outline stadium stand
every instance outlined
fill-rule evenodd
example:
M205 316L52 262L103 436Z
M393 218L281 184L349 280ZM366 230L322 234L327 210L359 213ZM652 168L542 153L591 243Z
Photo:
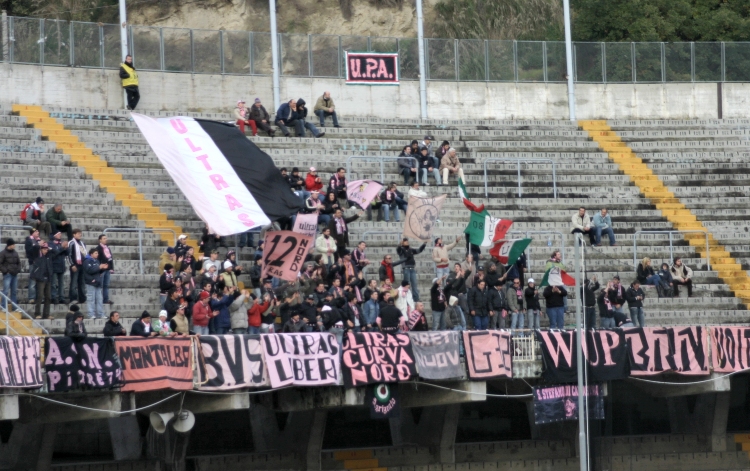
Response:
M607 206L612 217L618 245L586 249L586 272L605 282L618 274L626 287L634 278L633 240L636 230L663 231L678 228L666 215L671 206L660 206L618 166L617 158L607 153L606 139L594 140L574 123L558 121L429 120L417 123L405 120L340 117L341 128L325 128L325 139L250 137L282 167L300 167L303 177L308 167L315 166L324 180L351 156L397 156L403 145L430 132L437 143L445 139L456 149L466 172L466 185L473 201L485 203L492 215L513 220L517 237L529 231L551 231L533 235L528 276L540 279L550 252L565 240L564 258L572 272L573 238L570 234L570 216L582 205L592 214ZM32 113L27 119L3 108L0 118L0 164L4 170L0 224L17 225L19 209L41 195L48 203L62 201L75 226L84 230L83 239L90 247L104 228L168 227L198 241L203 225L163 168L125 111L45 107L60 126L29 127L40 114ZM749 210L740 186L747 169L738 150L747 131L737 130L738 122L729 120L709 122L611 122L611 127L675 194L734 255L747 255L747 230L738 219ZM717 270L720 247L711 239L712 270L707 269L705 250L693 235L673 234L673 253L694 270L695 296L657 299L655 290L647 290L646 325L718 324L742 322L747 318L744 302ZM170 233L143 233L145 275L139 275L138 233L113 231L109 239L118 265L111 284L113 307L122 314L126 329L143 310L158 311L158 258L175 237ZM360 239L368 243L368 259L378 262L393 252L400 238L401 224L361 220L351 224L352 246ZM449 241L462 233L469 216L457 195L455 178L451 177L449 186L421 188L432 195L449 193L435 234ZM637 260L649 255L655 266L670 259L669 236L660 234L639 235ZM429 288L435 269L428 251L417 257L419 290L429 310ZM380 178L380 164L354 159L350 179ZM520 198L516 163L487 163L488 198L484 199L484 161L497 158L524 160ZM230 114L202 114L173 112L153 113L158 116L185 115L230 122ZM63 330L65 306L53 306L57 319L42 324L56 332ZM384 162L385 181L403 182L393 161ZM136 205L121 196L124 187L144 196ZM4 229L1 236L22 240L26 234L20 229ZM27 266L19 284L19 299L26 301ZM557 198L552 194L552 163L533 159L547 159L555 162ZM463 242L451 252L451 263L463 259ZM104 320L86 321L90 332L100 331ZM251 259L252 250L247 248L239 252L240 265ZM153 208L153 218L139 213L139 208ZM696 161L711 178L695 173ZM742 272L741 266L731 265L720 269ZM572 307L565 323L572 323ZM81 147L64 147L79 142ZM729 142L733 150L722 149ZM22 302L27 311L34 307Z

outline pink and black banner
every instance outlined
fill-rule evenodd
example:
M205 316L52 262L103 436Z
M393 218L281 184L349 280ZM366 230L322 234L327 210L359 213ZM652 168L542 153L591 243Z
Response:
M212 336L200 336L200 343L203 360L199 365L202 380L200 388L206 390L228 390L247 387L252 388L267 387L271 385L265 365L260 338L260 335L222 335Z
M466 360L468 376L472 379L512 378L512 360L511 335L509 331L490 331L467 331L463 332L464 345L466 353Z
M296 333L286 334L261 335L262 346L272 388L277 388L290 385L303 386L339 385L341 368L339 347L335 335L328 333Z
M199 120L188 117L153 118L133 112L132 117L161 163L185 196L190 202L197 215L220 237L244 232L249 229L270 224L274 220L295 214L303 208L302 202L290 189L270 157L249 140L233 125L213 121Z
M399 85L399 53L352 52L346 52L345 56L346 72L346 84L377 85Z

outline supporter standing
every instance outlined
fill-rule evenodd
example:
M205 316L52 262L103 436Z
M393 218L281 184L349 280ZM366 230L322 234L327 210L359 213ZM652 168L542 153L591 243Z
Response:
M527 286L524 291L527 313L527 328L534 330L540 330L540 323L541 307L539 301L539 292L537 287L533 278L528 278Z
M68 242L62 242L61 239L62 234L58 232L54 234L52 239L49 243L49 256L51 259L53 271L53 276L51 282L51 300L52 304L65 303L63 276L66 270L66 260L68 252Z
M21 264L19 255L15 248L15 242L12 238L6 239L6 245L4 250L0 252L0 274L2 274L3 288L3 294L10 299L12 303L17 304L18 302L17 296L18 278L21 268ZM6 309L7 301L5 297L2 302L2 307Z
M407 280L403 280L400 287L396 290L396 294L395 305L401 312L403 317L408 318L409 313L414 307L415 300L414 300L410 284Z
M148 311L144 311L141 315L139 320L133 323L131 329L130 335L133 336L145 337L145 338L158 336L160 334L152 329L151 317Z
M435 245L432 254L432 258L436 265L436 272L435 276L439 278L448 276L450 272L450 260L449 253L458 243L462 239L459 235L452 244L445 246L442 238L439 237L435 239Z
M211 294L207 291L202 291L199 295L199 300L193 307L193 311L192 320L196 334L201 335L209 335L209 322L213 317L218 316L219 312L218 310L213 310L209 305Z
M50 318L51 288L51 281L53 276L52 261L49 255L49 248L47 242L39 242L39 256L34 260L33 265L30 270L30 276L36 283L36 297L35 316L38 320L42 318L46 319ZM43 312L41 311L43 303Z
M103 264L98 261L98 248L92 248L89 252L89 256L85 258L83 266L84 276L84 283L86 284L87 294L88 317L91 319L96 318L104 318L102 283L103 272L107 269L107 264Z
M519 278L515 278L512 285L507 289L506 300L511 318L511 329L524 329L524 291Z
M343 218L343 212L341 209L337 209L334 213L334 217L329 223L328 227L333 238L335 239L337 247L336 259L341 258L349 245L349 235L348 224L358 219L362 215L361 211L357 214L347 218Z
M411 187L408 192L408 197L426 198L429 196L427 193L422 190L420 190L420 185L418 181L414 181L413 183L412 181Z
M121 80L121 87L125 90L127 97L127 110L135 110L140 99L138 75L133 64L133 59L131 55L126 55L124 62L120 65L119 76Z
M110 277L114 270L114 263L113 256L110 249L107 244L108 240L106 234L102 234L99 236L98 253L98 259L101 264L106 264L108 268L102 273L102 283L103 303L109 305L113 304L109 296Z
M447 302L443 286L448 274L434 278L430 291L431 297L432 321L432 330L445 330L446 324L444 317Z
M417 249L411 249L408 238L403 238L401 244L397 249L397 253L403 261L403 276L404 280L409 282L413 292L414 301L420 301L419 293L417 285L418 282L416 270L416 264L414 256L423 252L426 246L425 242Z
M73 231L73 239L69 242L68 254L70 265L70 270L69 301L71 304L86 303L86 291L83 273L83 262L88 252L84 243L81 239L83 233L79 228Z
M592 276L591 280L587 279L584 281L584 285L582 289L584 302L585 318L585 324L587 329L596 329L596 307L597 303L596 296L596 291L601 287L596 276Z
M316 191L320 193L323 187L322 181L320 177L318 176L316 167L310 167L308 173L305 178L305 187L308 192Z
M630 317L634 323L636 327L646 328L643 307L643 299L645 298L645 294L642 289L638 280L635 280L630 286L626 292L626 300L627 300L630 313Z
M474 321L474 326L476 330L487 330L489 327L489 317L491 309L489 292L486 287L486 283L484 280L480 280L469 292L467 297L469 312Z
M624 314L625 292L625 288L623 288L621 284L619 275L615 275L612 280L610 287L608 289L607 295L614 308L614 311L619 312Z
M40 255L40 240L39 231L35 228L30 229L30 235L25 240L24 247L29 269L31 269L35 261ZM30 304L34 304L36 299L36 280L30 276L28 286L28 301Z
M567 296L567 292L563 286L547 286L544 291L543 294L546 300L547 315L550 322L550 329L564 329L564 319L565 311L563 301Z

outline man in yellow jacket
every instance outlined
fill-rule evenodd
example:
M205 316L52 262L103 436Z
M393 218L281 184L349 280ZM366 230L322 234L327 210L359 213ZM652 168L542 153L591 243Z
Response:
M128 105L127 106L127 110L135 110L140 98L138 84L139 86L138 75L133 64L133 60L131 55L127 55L124 62L121 65L119 71L122 86L126 92Z

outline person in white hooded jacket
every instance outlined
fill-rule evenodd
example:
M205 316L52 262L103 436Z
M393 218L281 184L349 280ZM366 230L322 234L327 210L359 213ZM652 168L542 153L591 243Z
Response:
M415 304L412 295L412 293L409 282L407 280L403 280L400 287L396 290L397 294L395 301L395 305L401 312L404 317L408 319L408 315L410 311L414 309Z
M248 331L248 310L252 307L255 297L247 290L242 290L240 296L235 299L229 307L230 313L230 319L231 329L233 334L246 334Z

